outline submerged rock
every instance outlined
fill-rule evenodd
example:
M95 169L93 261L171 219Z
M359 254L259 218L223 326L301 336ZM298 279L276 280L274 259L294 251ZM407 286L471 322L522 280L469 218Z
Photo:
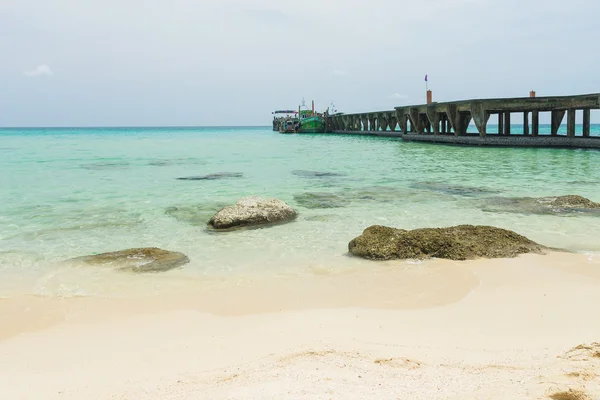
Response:
M124 161L122 162L106 162L90 163L81 165L82 168L90 170L100 170L117 169L121 169L129 167L129 163Z
M482 208L485 211L536 214L563 214L581 212L594 212L600 214L600 203L596 203L584 197L576 195L566 195L567 196L533 198L531 197L513 198L494 197L487 199Z
M239 199L234 205L226 206L215 214L208 223L208 225L218 230L236 228L274 224L289 222L295 219L297 215L296 211L284 202L277 199L265 199L254 196Z
M291 172L294 175L307 178L316 178L333 177L337 177L346 176L346 174L333 172L310 171L308 170L295 170Z
M302 194L294 195L294 200L300 205L306 208L312 209L327 208L338 208L347 206L351 201L345 197L334 193L320 192L308 192Z
M359 257L376 260L441 258L455 260L464 260L482 258L511 258L526 253L542 253L547 248L511 231L489 226L479 226L465 225L443 228L426 228L411 230L398 229L376 225L365 229L362 235L352 240L348 246L350 253Z
M165 209L165 214L176 219L176 220L195 226L205 226L212 216L221 209L227 205L222 203L210 203L208 204L184 205L172 206Z
M501 191L489 189L484 187L469 186L450 184L442 182L419 182L411 184L411 187L418 189L422 189L452 195L456 195L470 197L480 196L490 194L497 194Z
M189 258L185 254L177 252L173 252L157 248L135 248L125 250L75 258L71 261L78 261L94 265L109 265L113 264L118 267L118 270L136 272L162 272L179 267L189 262Z
M177 180L213 180L229 178L239 178L243 177L243 173L233 172L221 172L219 173L215 173L201 176L197 176L183 177L177 178Z

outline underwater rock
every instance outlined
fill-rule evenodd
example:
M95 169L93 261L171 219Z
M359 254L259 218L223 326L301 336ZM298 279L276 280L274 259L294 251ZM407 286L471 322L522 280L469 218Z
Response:
M278 199L265 199L254 196L239 199L234 205L226 206L215 214L208 223L208 225L218 230L275 224L289 222L295 219L297 215L296 211L284 202Z
M165 214L176 219L176 220L195 226L206 226L207 223L214 214L227 205L223 203L211 203L209 204L181 205L168 207L165 211Z
M342 196L334 193L320 192L308 192L302 194L294 195L294 200L300 205L306 208L312 209L327 208L338 208L347 206L352 201Z
M509 230L488 226L463 225L444 228L426 228L411 230L406 230L374 225L364 230L362 235L352 240L348 246L350 253L359 257L376 260L441 258L455 260L464 260L482 258L510 258L526 253L535 253L542 254L547 248Z
M322 172L318 171L300 170L295 170L291 172L292 174L300 177L311 178L337 177L347 176L345 175L347 174L332 172Z
M81 165L82 168L90 170L100 170L117 169L121 169L129 167L129 163L127 162L101 162L97 163L93 163L85 164Z
M564 196L557 196L536 198L530 197L513 198L493 197L486 200L482 207L483 211L494 212L525 213L528 214L562 214L588 212L592 212L600 214L600 203L596 203L584 197L576 195L568 195Z
M239 178L243 177L243 173L233 172L221 172L217 173L209 174L201 176L195 176L185 177L175 178L178 180L190 180L194 181L199 180L213 180L229 178Z
M501 191L489 189L484 187L457 185L440 182L419 182L411 184L412 188L421 189L438 192L450 195L456 195L468 197L472 197L490 194L499 194Z
M136 272L162 272L179 267L189 262L189 258L185 254L177 252L173 252L157 248L135 248L125 250L75 258L70 261L78 261L93 265L108 265L113 264L118 267L118 270Z

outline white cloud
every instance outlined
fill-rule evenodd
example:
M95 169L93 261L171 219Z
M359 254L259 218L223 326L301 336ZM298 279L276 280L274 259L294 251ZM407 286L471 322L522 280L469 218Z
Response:
M44 64L41 64L34 69L28 71L24 71L23 75L30 77L53 76L53 72L48 65Z
M389 96L388 97L388 98L393 99L407 99L408 97L409 96L398 93L395 93Z

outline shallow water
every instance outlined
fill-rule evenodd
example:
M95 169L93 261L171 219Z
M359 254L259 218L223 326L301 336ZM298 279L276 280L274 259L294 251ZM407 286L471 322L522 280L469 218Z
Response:
M2 154L0 165L0 297L16 293L125 296L176 290L192 281L244 279L262 274L307 274L316 269L339 270L370 265L347 256L347 243L369 225L380 224L408 228L472 224L486 224L511 229L549 246L600 254L600 217L592 213L539 214L510 212L489 206L498 198L535 197L578 194L600 202L600 151L583 150L486 148L407 143L396 139L353 136L299 135L280 135L267 128L114 128L108 129L0 129ZM249 194L281 198L299 211L297 222L268 228L218 234L206 230L205 223L221 207ZM60 261L73 257L128 248L155 246L185 253L192 261L183 268L158 275L144 276L119 273L106 268L71 268ZM205 176L212 179L182 180L177 178Z

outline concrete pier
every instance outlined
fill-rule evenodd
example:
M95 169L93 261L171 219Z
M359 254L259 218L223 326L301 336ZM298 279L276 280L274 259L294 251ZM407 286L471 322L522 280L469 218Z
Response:
M439 142L461 144L523 146L544 146L600 148L600 141L590 137L590 110L600 109L600 94L546 97L535 97L535 92L531 92L530 97L468 100L397 107L391 110L363 113L334 115L330 117L328 123L329 131L335 133L355 133L360 132L397 137L397 131L404 139L428 142ZM551 126L550 134L542 135L539 131L539 113L550 113ZM523 114L523 134L516 135L511 132L511 114ZM493 114L498 118L498 134L490 134L487 129L488 121ZM583 116L582 132L576 132L576 114L581 111ZM480 139L475 140L472 134L467 134L467 127L473 121ZM567 136L558 134L566 114L567 120ZM584 143L578 139L588 138ZM464 136L468 136L466 140L459 139ZM485 137L494 137L488 141ZM386 135L386 131L394 134ZM526 140L521 140L524 135Z

